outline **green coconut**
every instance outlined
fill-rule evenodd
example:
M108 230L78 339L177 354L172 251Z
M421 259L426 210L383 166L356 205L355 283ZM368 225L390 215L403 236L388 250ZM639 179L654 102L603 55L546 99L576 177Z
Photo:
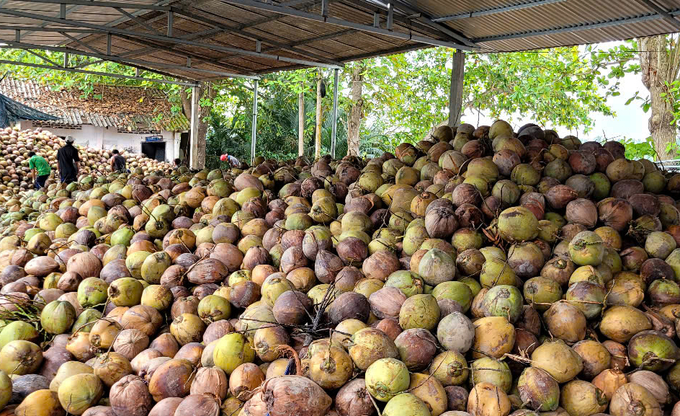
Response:
M479 280L482 286L489 288L498 285L517 285L518 279L514 271L506 261L496 258L487 258L487 260L483 265Z
M220 368L229 375L241 364L254 361L255 357L255 352L252 346L246 337L239 333L230 333L223 336L218 342L213 351L213 360L216 366Z
M414 328L423 328L431 331L436 328L440 318L440 310L436 298L429 294L419 294L409 297L402 305L399 314L399 324L403 330Z
M173 295L170 289L164 286L152 284L148 286L143 290L140 302L143 305L152 307L160 311L165 310L170 307L173 301Z
M435 248L430 250L424 255L420 261L418 269L418 273L427 284L435 286L441 283L455 279L456 269L455 259L451 256L443 251Z
M501 212L497 224L499 233L504 240L511 242L520 242L533 239L537 237L539 228L538 221L532 212L526 208L520 206L509 208Z
M23 340L13 340L4 345L0 351L0 369L9 375L22 375L34 373L39 368L43 358L42 351L39 346L29 341Z
M74 323L76 318L76 310L69 302L56 300L46 305L42 310L40 319L42 327L47 333L54 334L61 334L70 330Z
M116 306L126 306L131 307L140 304L141 299L144 287L140 281L131 277L124 277L114 281L109 285L108 292L109 300Z
M204 322L208 323L230 318L231 313L231 305L227 299L217 295L208 295L199 302L197 310L198 315Z
M530 408L534 410L549 411L555 411L559 405L560 393L560 387L558 383L547 371L534 367L526 367L518 379L517 386L521 400Z
M661 332L655 331L642 331L633 336L628 343L628 355L631 363L634 367L656 372L661 372L671 367L679 352L678 348L673 340Z
M83 414L87 409L97 404L104 392L104 387L99 377L93 374L77 374L66 379L59 385L58 393L59 401L64 409L70 414L79 415Z
M569 254L572 261L576 264L581 266L586 265L590 265L597 266L602 263L605 251L605 246L600 236L594 232L590 231L582 231L573 238L569 244Z
M132 277L137 278L142 278L141 271L143 265L147 257L151 256L152 253L145 251L137 251L127 256L125 260L125 264Z
M449 299L455 301L461 308L464 313L468 311L472 303L473 293L469 286L462 282L458 281L449 281L438 284L433 290L432 295L438 300Z
M94 324L97 320L101 319L102 313L94 308L89 308L84 310L79 314L72 327L71 332L79 331L84 332L90 332Z
M558 282L552 279L538 276L528 279L525 283L523 289L524 299L538 311L544 311L548 309L552 303L559 301L562 297L563 294L561 286Z
M35 341L39 338L39 333L33 325L23 321L12 321L4 327L0 333L0 350L7 344L12 341L19 340Z
M416 274L406 270L398 270L389 275L388 279L384 284L384 286L391 287L395 287L402 291L407 297L424 293L424 281ZM369 279L373 281L378 279ZM379 287L375 290L381 289Z
M509 393L512 387L513 376L507 363L490 357L483 357L472 362L471 367L471 382L473 386L484 381L500 388L507 393Z
M77 298L80 305L85 308L92 307L102 304L106 301L108 294L108 284L103 280L96 277L88 277L81 282L78 287Z
M367 391L376 399L383 402L387 402L395 396L409 388L410 382L410 378L407 366L402 362L394 358L384 358L376 361L367 368L365 375L365 379Z
M481 307L484 312L485 316L501 316L506 318L511 322L517 321L522 313L523 309L523 298L521 293L517 287L508 285L498 285L489 289L484 296Z
M172 265L172 259L169 254L163 251L164 252L157 252L145 257L138 276L132 276L135 277L140 277L150 284L160 284L160 279L165 270Z

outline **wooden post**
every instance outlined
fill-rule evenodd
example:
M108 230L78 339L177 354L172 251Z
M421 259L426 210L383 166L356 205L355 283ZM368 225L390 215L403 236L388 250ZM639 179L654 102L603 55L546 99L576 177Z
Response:
M464 82L464 76L465 56L464 52L460 50L456 50L453 55L453 64L451 76L449 103L449 118L448 125L452 127L456 126L460 121L462 105Z
M193 86L191 93L191 108L190 131L190 138L189 136L190 144L189 146L190 150L190 167L193 169L202 169L199 163L198 151L199 153L198 143L199 111L199 86Z
M315 153L315 159L319 158L321 154L321 142L322 110L322 99L321 95L322 81L320 70L319 70L317 78L317 86L316 109L316 120Z
M299 118L298 123L299 121L298 132L298 156L304 156L304 140L305 118L305 112L304 93L303 89L299 94L298 98L299 114Z

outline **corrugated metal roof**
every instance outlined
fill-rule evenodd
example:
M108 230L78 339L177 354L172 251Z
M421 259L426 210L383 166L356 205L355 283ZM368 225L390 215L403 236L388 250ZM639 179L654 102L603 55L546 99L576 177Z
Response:
M220 78L226 73L251 75L316 64L326 65L424 47L435 44L452 45L456 44L482 51L514 51L617 40L680 31L680 0L583 0L391 0L393 25L388 28L388 0L126 0L113 3L77 0L62 0L66 6L62 17L59 0L2 0L0 8L0 41L16 47L26 47L30 45L57 46L92 54L94 49L104 56L115 56L127 63L192 80ZM110 5L133 4L121 12ZM173 15L171 31L168 26L170 11ZM69 32L70 39L59 31ZM322 17L322 3L326 6Z
M48 85L29 80L23 80L7 76L0 83L0 92L17 101L60 118L57 122L66 126L75 126L90 124L97 127L110 128L127 131L148 130L187 131L190 123L183 114L172 114L171 107L164 92L158 89L117 86L97 86L92 94L86 98L77 90L54 90ZM94 95L102 95L95 99Z

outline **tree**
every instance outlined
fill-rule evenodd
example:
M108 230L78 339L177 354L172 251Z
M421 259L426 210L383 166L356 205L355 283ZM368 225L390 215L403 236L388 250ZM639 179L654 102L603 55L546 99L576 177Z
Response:
M674 111L674 96L676 96L678 75L680 68L680 48L677 37L670 35L661 35L639 39L641 72L643 83L650 93L649 102L651 113L648 123L649 130L653 138L657 155L661 160L674 159L678 155L676 140L677 136L676 111ZM672 91L675 85L676 89Z
M350 117L348 121L348 135L347 139L348 145L348 155L359 155L360 141L360 131L364 108L363 87L364 72L366 68L366 60L352 66L350 79L351 91L351 98Z
M196 167L201 168L205 167L206 157L206 139L209 123L209 117L211 114L213 100L216 94L216 90L211 82L205 82L195 89L198 96L199 106L195 143L194 145L197 150L194 163L192 163L192 167ZM191 121L192 103L192 90L187 88L183 88L180 93L181 102L184 115Z

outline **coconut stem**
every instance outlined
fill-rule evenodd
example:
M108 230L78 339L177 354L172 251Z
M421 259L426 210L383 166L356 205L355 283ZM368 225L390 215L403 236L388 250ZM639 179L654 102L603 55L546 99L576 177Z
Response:
M279 356L286 356L290 355L288 358L294 359L296 368L296 375L301 376L302 374L302 367L301 362L297 353L291 346L282 344L278 346L277 345L276 350L279 354Z

